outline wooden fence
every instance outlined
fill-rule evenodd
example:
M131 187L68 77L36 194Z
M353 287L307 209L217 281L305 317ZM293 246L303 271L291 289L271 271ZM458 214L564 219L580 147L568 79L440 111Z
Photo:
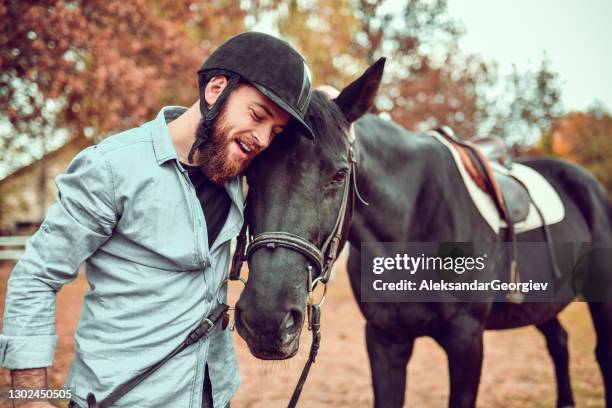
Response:
M24 252L26 243L29 240L30 236L0 236L0 260L18 260Z

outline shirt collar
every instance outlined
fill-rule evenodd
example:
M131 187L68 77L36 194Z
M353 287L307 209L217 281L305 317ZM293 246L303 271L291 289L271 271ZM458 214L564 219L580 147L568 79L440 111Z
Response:
M155 119L151 123L152 127L151 134L155 154L157 162L160 166L164 163L170 160L175 160L180 168L184 170L180 164L174 143L173 142L167 124L166 119L174 120L188 109L180 106L165 106L160 111ZM241 214L244 200L243 196L241 178L237 177L223 184L234 204L238 207Z
M242 216L242 212L243 214L244 199L242 187L242 177L237 177L223 184L231 200L235 204L239 211Z
M151 132L154 150L157 162L160 166L167 161L173 159L178 161L178 156L166 122L166 117L173 119L177 117L177 113L184 113L188 108L177 106L167 106L162 108L155 119L151 123L152 127Z

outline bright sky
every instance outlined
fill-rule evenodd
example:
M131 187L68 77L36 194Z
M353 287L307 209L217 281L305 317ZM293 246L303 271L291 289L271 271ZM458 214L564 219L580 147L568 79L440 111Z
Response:
M564 110L585 110L597 99L612 112L612 0L448 0L448 11L452 17L463 23L466 32L460 40L460 46L464 53L480 54L483 59L498 62L501 75L509 74L514 63L521 72L537 70L545 53L551 64L551 69L559 74ZM402 11L406 0L388 0L383 7L386 11ZM269 29L270 21L263 21L255 28L276 34Z
M463 22L466 31L459 44L463 52L479 54L485 59L498 61L501 73L509 73L514 62L520 71L537 69L545 51L553 70L559 73L564 109L569 110L585 110L597 99L612 111L612 0L448 0L449 15Z

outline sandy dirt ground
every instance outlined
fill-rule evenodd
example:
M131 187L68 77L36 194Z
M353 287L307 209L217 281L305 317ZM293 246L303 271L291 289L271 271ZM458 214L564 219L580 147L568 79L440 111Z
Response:
M340 266L330 288L322 315L322 343L317 361L312 368L300 401L299 407L368 407L372 405L372 396L369 364L366 353L363 328L364 321L353 298L344 268ZM486 333L484 365L477 406L482 407L554 407L556 398L552 364L546 350L544 339L534 327ZM291 360L276 362L261 361L251 356L243 340L235 333L235 342L239 360L242 385L232 401L232 408L270 408L286 406L307 356L310 343L310 333L304 330L299 354ZM603 407L603 385L593 354L595 343L594 332L586 303L573 303L559 317L569 333L572 383L577 407ZM449 390L446 358L440 347L429 338L417 339L413 356L408 368L407 407L445 407ZM81 274L78 279L61 290L57 302L57 331L59 339L53 367L49 370L51 388L61 388L72 358L73 348L72 336L81 308L83 294L89 287ZM11 265L0 265L0 304L3 309L6 283ZM8 370L0 369L0 386L3 391L11 384ZM237 286L230 297L236 299ZM0 401L0 407L9 406L5 401Z

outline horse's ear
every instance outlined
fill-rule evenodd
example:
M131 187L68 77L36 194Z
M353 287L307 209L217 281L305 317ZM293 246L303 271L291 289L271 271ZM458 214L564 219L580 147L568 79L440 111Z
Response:
M354 122L370 110L374 104L375 97L378 91L382 76L386 59L382 57L373 64L356 80L343 89L335 100L336 104L339 106L350 123Z

